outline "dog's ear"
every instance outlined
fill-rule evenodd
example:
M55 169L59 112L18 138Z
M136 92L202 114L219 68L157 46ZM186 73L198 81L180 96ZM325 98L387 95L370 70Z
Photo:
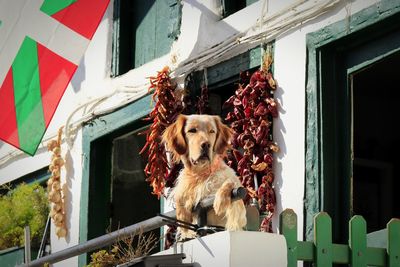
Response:
M186 121L186 116L184 115L179 115L174 123L167 127L164 132L162 136L162 142L166 144L168 150L173 153L173 159L178 160L179 155L183 155L186 154L187 148L187 146L184 133L184 129Z
M214 152L218 154L224 154L226 150L230 144L230 140L231 140L233 134L233 130L224 124L222 122L220 117L218 116L214 116L217 128L216 139L214 146Z

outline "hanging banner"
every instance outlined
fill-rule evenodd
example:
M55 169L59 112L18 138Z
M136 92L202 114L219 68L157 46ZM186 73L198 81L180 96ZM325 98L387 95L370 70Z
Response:
M109 0L0 0L0 139L29 154L34 155L62 97L100 22L109 3Z

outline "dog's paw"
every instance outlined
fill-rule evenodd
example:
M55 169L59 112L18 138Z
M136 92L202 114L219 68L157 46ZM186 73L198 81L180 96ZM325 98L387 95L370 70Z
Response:
M220 216L224 215L226 210L230 204L231 202L231 200L219 195L216 195L213 205L214 210L216 214L216 215Z
M246 211L244 204L242 200L238 200L238 201L233 202L231 206L228 209L226 213L227 219L227 221L225 225L226 230L233 231L238 231L243 230L243 229L246 225L247 224Z
M225 182L217 192L214 200L213 207L215 211L216 215L220 216L223 215L231 203L231 192L234 187L234 183L230 182Z

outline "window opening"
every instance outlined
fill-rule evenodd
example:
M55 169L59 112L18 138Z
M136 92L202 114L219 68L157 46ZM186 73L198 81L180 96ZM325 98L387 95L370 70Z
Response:
M259 0L221 0L223 17L227 17L232 14L258 1Z
M146 180L144 170L146 163L146 159L140 155L138 153L145 144L145 135L137 135L148 127L146 127L124 134L113 139L112 158L112 190L111 194L112 202L111 225L112 231L152 217L160 212L159 202L156 196L151 195L151 188Z
M168 53L173 42L178 36L180 32L181 10L181 5L179 0L116 0L114 4L114 24L112 72L114 76L123 74L152 60Z
M109 231L111 232L155 216L160 212L160 202L155 196L151 194L151 188L145 178L144 172L145 160L138 154L145 142L145 136L137 134L147 128L146 124L141 121L136 122L114 131L107 135L98 139L92 143L91 152L91 168L89 208L88 239L102 235ZM153 231L156 237L160 237L159 228ZM154 250L159 252L159 246Z
M386 224L391 218L400 217L400 208L396 199L396 190L400 185L399 180L394 178L400 176L400 156L398 152L400 145L397 134L396 122L398 118L397 104L400 100L400 94L398 90L400 79L398 72L400 68L400 52L372 65L351 76L353 99L353 117L354 146L352 207L353 213L363 215L367 222L367 231L371 232L386 228Z

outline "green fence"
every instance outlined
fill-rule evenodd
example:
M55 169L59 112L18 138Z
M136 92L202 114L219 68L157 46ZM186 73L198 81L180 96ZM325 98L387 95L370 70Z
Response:
M324 267L331 266L335 263L342 264L347 264L354 267L379 266L400 267L400 219L392 219L387 225L388 238L387 248L381 248L367 247L366 220L361 216L354 216L349 222L349 240L348 244L332 244L332 224L330 216L324 212L318 213L314 219L314 241L297 241L297 216L292 209L287 209L281 213L280 224L280 232L285 236L287 243L287 247L288 267L297 267L297 261L313 262L315 267Z
M24 263L24 247L15 247L13 248L7 249L0 251L0 266L3 267L14 267L17 265Z
M0 267L14 267L18 265L23 264L25 259L25 248L23 247L15 247L7 249L0 251ZM31 260L33 260L37 258L38 253L38 249L36 248L31 248Z

